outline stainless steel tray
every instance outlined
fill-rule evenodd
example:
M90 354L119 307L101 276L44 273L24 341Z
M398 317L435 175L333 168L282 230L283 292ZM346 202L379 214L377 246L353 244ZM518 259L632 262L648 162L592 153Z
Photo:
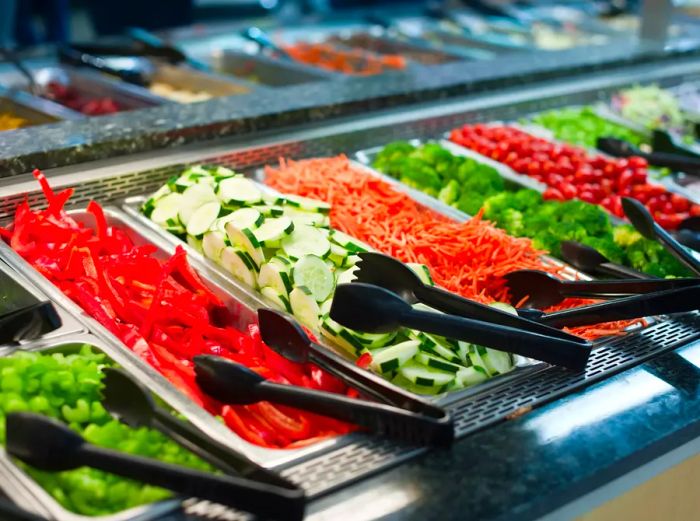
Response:
M88 97L110 97L128 110L140 109L155 106L162 103L162 99L153 95L148 90L121 82L117 82L94 71L84 70L64 65L57 66L33 68L31 71L38 85L43 87L52 82L56 82L74 87L79 93ZM17 77L10 87L28 92L29 86L24 78Z
M336 75L292 61L276 60L261 54L253 55L234 50L216 50L208 58L210 65L220 73L234 76L250 82L257 83L270 87L280 87L333 79Z
M60 118L53 116L48 113L40 111L27 104L23 104L8 96L0 90L0 115L7 113L25 120L26 124L17 128L25 128L31 126L57 122ZM0 129L0 131L8 131L14 129Z
M62 120L72 120L85 118L85 116L64 106L47 99L32 95L28 92L14 88L7 88L0 85L0 96L5 102L11 106L9 110L16 111L22 117L26 114L27 119L34 120L39 124L51 123Z
M83 325L64 308L59 304L54 301L54 306L61 320L61 326L52 331L42 335L41 339L54 339L65 335L74 334L84 331ZM2 272L12 279L26 290L29 295L39 301L48 300L48 296L44 294L33 285L24 274L13 269L8 265L0 260L0 272ZM5 351L9 349L13 349L36 342L37 340L28 341L22 342L17 346L0 345L0 355Z
M252 90L253 86L241 80L237 81L226 77L199 71L189 67L164 64L158 64L150 76L150 81L166 84L176 88L196 92L204 92L214 97L231 96L247 94ZM166 101L175 101L171 98L152 92L151 94Z
M220 266L208 259L175 236L166 232L141 214L140 207L145 201L146 197L132 197L125 201L123 207L126 213L132 218L171 244L169 250L173 250L178 245L185 248L189 257L194 260L198 269L211 278L226 281L225 289L230 288L232 292L242 291L252 300L257 302L259 307L267 307L272 305L263 296L237 281ZM478 393L495 385L500 385L513 378L518 378L525 372L540 369L547 365L519 357L517 366L511 372L497 376L469 388L445 394L434 396L420 396L421 398L432 401L440 405L445 405L459 401L470 395ZM411 189L368 168L366 172L380 177L413 197L421 204L434 209L456 220L467 220L469 216L453 208L438 202L426 195ZM319 343L330 349L341 356L348 357L347 353L341 348L333 344L323 336L319 335ZM264 174L260 169L246 173L252 178L260 181ZM575 278L580 275L572 269L570 277ZM552 261L556 266L564 266L560 261ZM367 169L364 165L354 163L358 168ZM272 190L263 185L264 190ZM585 278L581 273L580 277Z
M351 434L330 439L300 449L268 449L248 443L174 387L169 381L125 346L121 341L69 299L55 286L37 272L5 243L0 240L0 258L17 270L26 273L33 283L51 298L79 318L90 332L100 339L111 357L120 365L140 379L150 390L164 399L170 406L179 411L190 421L213 438L244 454L255 462L270 468L281 468L297 463L352 442L356 435ZM228 278L222 277L220 271L200 262L197 256L188 251L192 265L215 294L222 300L232 313L235 321L232 326L242 329L257 321L257 309L268 305L231 282ZM157 248L156 256L163 259L174 253L178 241L168 241L162 234L153 232L117 209L106 207L105 213L109 225L116 225L125 230L132 241L138 245L151 244ZM93 216L85 211L70 211L70 215L79 222L89 225L94 225Z
M177 498L144 505L106 516L86 516L74 513L66 509L59 503L10 458L4 450L0 447L0 475L4 475L0 486L11 500L31 511L58 521L86 521L90 520L105 521L145 521L157 519L179 508L182 500ZM88 344L95 350L103 353L120 366L119 361L112 356L111 348L92 335L78 335L52 342L42 341L25 346L22 350L50 353L58 353L69 354L77 352L83 345Z

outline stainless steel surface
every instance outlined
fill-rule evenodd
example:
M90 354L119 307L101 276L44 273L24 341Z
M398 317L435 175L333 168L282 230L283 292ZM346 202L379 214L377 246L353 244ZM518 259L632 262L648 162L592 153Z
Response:
M639 30L639 39L645 44L652 48L663 49L667 40L671 19L674 9L674 4L673 0L643 0L640 13L641 19L641 24Z
M82 70L68 66L48 66L44 67L32 67L32 71L38 85L44 88L50 83L54 82L75 88L80 94L89 98L96 98L109 97L121 105L127 110L151 107L162 103L162 99L153 95L147 90L122 82L115 81L94 71ZM16 77L9 83L9 87L27 91L29 85L20 77Z
M12 88L7 88L0 85L0 96L9 103L16 105L26 110L28 114L36 114L39 124L50 123L62 120L72 120L84 118L85 116L64 106L47 99L35 96L23 90L19 90Z
M231 50L221 50L211 54L209 61L215 70L222 74L226 74L241 78L249 82L258 83L271 87L280 87L333 79L334 75L298 63L272 59L261 54L251 55L242 52Z
M48 113L40 111L26 104L21 103L17 100L5 95L0 90L0 115L7 114L23 119L27 123L18 128L25 128L30 126L51 123L61 120L57 117L53 116Z
M4 472L4 478L0 482L0 486L10 499L28 509L40 514L42 513L57 521L85 521L89 520L104 521L145 521L157 519L179 507L180 501L176 499L167 500L137 507L114 514L103 516L86 516L73 513L66 509L14 462L4 450L0 447L0 473ZM88 335L81 335L62 339L58 342L41 341L23 347L24 350L46 353L55 353L70 354L78 352L81 347L86 344L90 345L93 349L103 353L113 362L118 363L110 354L110 348L94 336Z

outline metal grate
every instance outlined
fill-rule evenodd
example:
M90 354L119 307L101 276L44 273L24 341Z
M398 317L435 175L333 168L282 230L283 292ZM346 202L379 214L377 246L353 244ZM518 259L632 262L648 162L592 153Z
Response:
M565 105L589 103L606 97L619 86L595 88L583 92L512 102L505 106L481 104L479 110L466 107L448 114L427 116L416 113L411 120L386 117L347 125L332 136L317 130L302 131L287 141L250 146L217 155L202 149L195 150L185 163L180 162L151 169L125 168L129 173L97 178L97 174L86 173L87 180L76 187L73 204L84 207L91 198L106 202L115 202L129 196L142 195L155 191L166 179L191 163L210 163L229 166L239 169L253 170L267 164L274 164L280 156L299 158L335 154L368 148L399 139L433 138L458 125L473 121L514 119L524 114ZM523 373L458 399L450 407L455 416L458 437L490 426L614 374L700 337L700 313L662 322L602 345L595 350L585 372L575 373L549 367ZM285 468L283 474L306 488L310 495L322 494L411 458L424 451L384 440L364 438L325 454ZM25 198L24 192L0 199L0 218L13 214L15 205ZM44 201L39 190L28 193L30 203L38 205Z

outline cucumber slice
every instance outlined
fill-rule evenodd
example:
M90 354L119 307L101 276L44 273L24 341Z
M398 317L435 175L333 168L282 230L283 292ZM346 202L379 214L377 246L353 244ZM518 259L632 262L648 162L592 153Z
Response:
M187 244L194 249L199 253L203 253L202 245L202 241L194 236L190 235L187 235Z
M406 265L417 275L423 283L427 285L434 286L434 283L430 274L429 268L423 264L415 263L407 263Z
M208 258L217 262L219 261L222 251L228 244L226 235L218 230L213 230L204 234L202 241L202 247L204 255Z
M182 203L178 215L182 223L187 226L191 217L197 209L206 203L213 201L217 201L216 197L211 186L204 184L196 184L187 188L182 194Z
M361 258L357 255L350 255L346 260L345 266L354 266L358 263L360 262Z
M150 215L150 219L156 224L162 227L166 227L169 220L176 220L179 222L178 214L179 210L183 203L183 195L178 193L171 193L155 202L154 207Z
M510 353L489 348L484 348L486 353L480 355L482 360L485 364L487 369L490 374L503 374L508 372L513 368L514 364L512 355Z
M396 331L388 333L375 333L355 332L356 339L369 349L378 349L387 346L396 337L397 333Z
M423 352L421 352L416 355L416 361L426 366L448 372L457 373L463 366L456 364L447 361L440 357Z
M232 244L242 247L250 256L257 266L261 266L265 261L265 257L260 244L251 229L247 228L239 228L229 221L225 226L228 237Z
M217 166L214 172L214 176L217 178L226 178L233 177L237 175L236 172L228 168L221 166Z
M447 385L455 379L455 373L449 372L427 367L413 361L409 361L399 368L399 373L414 384L429 387L442 387Z
M220 263L223 268L237 279L246 285L255 288L256 286L256 272L249 257L245 251L239 247L226 246L222 251L220 258Z
M283 211L285 215L289 217L297 224L304 224L316 227L323 227L328 220L326 216L320 213L316 213L301 211L293 207L284 207Z
M323 258L327 257L330 252L330 243L320 230L311 226L305 225L300 225L295 227L291 234L283 238L281 242L281 246L284 252L290 257L294 259L298 259L309 254Z
M292 271L294 286L303 286L309 289L312 295L317 302L322 302L330 296L335 286L335 279L333 274L325 262L320 258L314 255L306 255L297 260Z
M383 349L376 354L372 353L372 358L371 367L376 371L383 373L391 372L397 370L415 356L418 351L419 341L407 341Z
M469 355L471 344L463 341L458 341L458 348L457 353L462 364L466 366L471 366L471 361Z
M325 316L329 314L332 306L332 298L329 298L321 303L320 306L321 316Z
M266 205L282 207L286 200L284 196L276 192L272 191L268 188L266 192L263 193L263 203Z
M267 205L255 205L250 208L256 210L266 217L278 217L284 215L284 211L283 207L272 204Z
M293 207L298 208L307 212L311 212L325 214L329 214L331 207L331 205L325 202L300 196L284 194L284 199L286 204Z
M264 216L256 210L251 208L241 208L217 220L217 226L221 231L225 232L225 226L228 222L232 222L237 228L241 229L245 228L254 229L260 226L264 221Z
M274 259L262 265L258 277L258 281L261 286L265 286L273 288L279 293L283 295L289 295L293 288L290 275L290 266L277 262Z
M342 267L346 265L347 260L350 255L349 251L342 247L331 242L329 259L338 267Z
M219 202L212 201L204 204L197 209L191 216L186 228L188 235L198 237L211 229L218 217L221 207Z
M484 372L489 376L492 376L496 373L491 373L485 362L480 354L486 354L486 348L471 344L469 351L469 356L473 367Z
M518 315L517 311L514 307L509 304L501 302L494 302L488 305L490 305L490 306L513 315Z
M484 371L474 367L464 367L458 371L455 378L455 382L461 387L468 387L482 382L488 378L488 376Z
M263 287L261 290L261 294L276 305L279 308L283 310L291 313L292 311L291 305L289 299L285 295L278 292L275 288L269 287Z
M350 283L357 278L354 273L360 268L357 266L353 266L348 269L340 273L337 277L337 284L341 284Z
M392 383L413 393L421 395L438 395L444 392L447 386L427 386L417 385L410 381L399 373L392 379Z
M313 329L317 328L320 315L320 309L310 290L302 285L294 288L290 294L290 301L293 313L304 325Z
M254 232L256 238L263 247L278 247L281 239L286 236L292 233L294 229L294 224L290 218L285 216L275 218L269 218L265 219L261 226Z
M330 235L332 241L339 245L347 250L352 253L357 253L369 251L369 247L363 243L344 233L340 231L333 229Z
M459 363L460 361L459 357L455 351L454 347L441 337L421 332L416 334L412 334L415 338L421 341L421 350L436 354L450 362Z
M255 183L248 179L242 176L236 176L225 179L220 182L218 186L217 194L220 200L227 204L242 204L251 205L262 201L262 193Z

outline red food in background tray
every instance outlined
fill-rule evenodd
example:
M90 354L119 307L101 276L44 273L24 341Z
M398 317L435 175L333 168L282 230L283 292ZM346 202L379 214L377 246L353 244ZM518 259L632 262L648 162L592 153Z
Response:
M127 109L110 97L89 97L82 94L74 87L55 82L47 83L45 97L76 111L91 116L96 116L113 114Z

